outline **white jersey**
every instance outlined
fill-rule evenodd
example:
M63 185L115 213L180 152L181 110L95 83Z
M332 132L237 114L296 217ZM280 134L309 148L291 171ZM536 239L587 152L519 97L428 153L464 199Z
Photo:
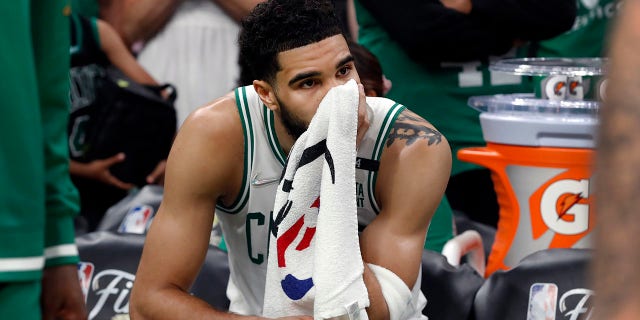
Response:
M244 172L241 193L230 207L216 206L216 214L221 226L229 253L230 278L227 294L231 302L229 311L246 315L261 315L263 302L267 265L269 234L277 186L286 161L286 156L279 143L274 127L274 113L264 105L251 85L235 89L235 97L243 127L244 141L244 164ZM404 106L384 98L367 98L372 116L369 129L359 147L357 163L356 178L358 217L359 225L363 228L374 219L379 211L374 195L377 167L387 136L398 115L404 110Z

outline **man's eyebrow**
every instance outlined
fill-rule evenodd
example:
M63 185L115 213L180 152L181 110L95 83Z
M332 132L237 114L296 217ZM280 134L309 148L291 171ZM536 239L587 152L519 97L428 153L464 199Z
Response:
M316 71L310 71L312 72L307 72L298 74L293 77L288 83L289 86L291 86L297 82L303 79L314 77L320 75L320 72Z
M297 82L303 79L314 77L320 75L320 72L314 71L310 71L312 72L301 73L294 76L288 83L289 86L291 86ZM349 55L344 58L337 63L335 68L337 69L341 67L346 64L355 60L353 56Z
M353 56L353 55L350 54L341 60L336 64L336 69L338 69L344 65L355 60Z

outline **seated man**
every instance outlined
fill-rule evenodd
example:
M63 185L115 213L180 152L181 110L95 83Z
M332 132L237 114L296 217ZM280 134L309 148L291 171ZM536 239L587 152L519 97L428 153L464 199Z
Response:
M164 199L148 234L131 297L131 314L133 319L153 319L236 318L240 315L262 315L267 264L269 231L277 184L287 155L297 138L305 131L325 94L332 88L352 80L360 82L352 56L330 3L320 0L270 0L257 6L244 21L240 37L240 60L244 77L254 78L253 85L242 87L196 111L188 118L178 134L167 163ZM358 210L359 221L367 224L360 236L360 247L363 261L386 268L395 274L403 287L414 288L420 284L419 273L424 242L430 220L443 195L451 168L450 148L444 137L430 124L401 105L385 98L366 98L361 85L358 107L358 157L379 161L378 171L372 172L370 181L356 181L363 185L365 198ZM214 212L220 220L229 252L231 274L227 293L231 301L229 313L217 310L189 294L189 288L196 277L206 255ZM371 319L389 319L390 302L383 297L379 281L365 264L364 277L370 300L367 312ZM419 307L419 289L409 302Z

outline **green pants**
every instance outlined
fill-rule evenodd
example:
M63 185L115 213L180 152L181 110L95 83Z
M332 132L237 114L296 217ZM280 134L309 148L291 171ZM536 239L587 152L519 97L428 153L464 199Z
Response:
M40 281L24 281L20 282L10 282L0 283L0 319L41 320L40 301L41 286Z

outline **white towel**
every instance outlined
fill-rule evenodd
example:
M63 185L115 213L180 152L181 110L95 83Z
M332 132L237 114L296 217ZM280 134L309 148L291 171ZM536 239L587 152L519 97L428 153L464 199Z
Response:
M369 306L368 294L362 277L364 268L359 246L356 203L355 174L358 91L357 83L352 80L345 84L331 89L322 101L307 131L301 135L291 150L285 171L278 187L274 207L274 227L271 235L263 312L263 316L272 317L299 315L312 315L317 319L345 316L351 319L368 319L364 308Z

